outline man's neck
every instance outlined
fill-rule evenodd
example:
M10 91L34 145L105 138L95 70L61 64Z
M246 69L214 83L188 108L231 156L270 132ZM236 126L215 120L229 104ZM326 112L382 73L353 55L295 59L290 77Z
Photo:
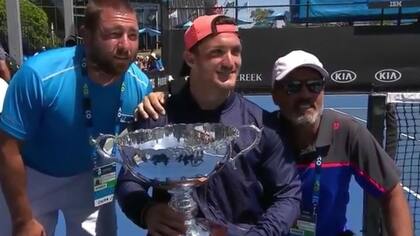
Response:
M121 75L112 75L105 72L99 68L96 64L88 62L87 69L88 76L90 80L97 84L104 86L111 84L116 81L120 79Z
M196 84L198 82L194 80L190 80L190 92L195 101L202 110L213 110L217 108L223 104L227 99L231 93L231 91L224 91L205 88L204 89L202 85Z
M295 150L301 152L299 151L304 150L315 145L319 128L319 121L314 124L310 125L292 125L291 132L292 130L291 136L293 145Z

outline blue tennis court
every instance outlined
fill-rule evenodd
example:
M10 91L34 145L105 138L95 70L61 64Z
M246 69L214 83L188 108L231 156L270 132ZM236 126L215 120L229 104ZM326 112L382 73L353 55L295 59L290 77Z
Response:
M325 101L325 109L333 109L340 112L346 113L354 117L362 123L366 123L368 96L366 95L327 95ZM358 235L362 235L361 231L362 229L363 207L363 194L361 189L353 179L350 185L350 202L347 209L348 228L355 232ZM142 236L145 235L145 231L139 228L126 218L119 208L117 206L118 230L119 235L138 235ZM271 111L276 110L276 107L272 101L271 96L248 96L248 98L256 103L266 110ZM65 235L65 226L62 217L60 217L59 223L57 228L56 235ZM414 196L417 201L420 197L418 193L414 192L410 192L406 188L406 193L412 197ZM413 210L413 203L411 203L412 208ZM419 175L417 171L415 175ZM416 232L417 236L420 232Z

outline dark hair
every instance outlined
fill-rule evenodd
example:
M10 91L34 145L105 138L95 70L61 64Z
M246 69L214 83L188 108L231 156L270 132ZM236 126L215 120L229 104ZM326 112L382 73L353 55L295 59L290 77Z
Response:
M188 50L190 51L194 54L198 54L199 53L198 49L199 45L203 43L205 40L218 34L217 31L216 26L219 25L229 24L233 25L237 25L235 19L232 18L227 16L222 15L213 19L211 23L212 31L216 32L209 35L198 42L192 47ZM190 68L186 62L184 61L181 68L180 72L180 76L188 76L190 73Z
M99 24L100 19L103 8L110 7L116 10L124 10L129 12L130 13L135 13L135 11L128 0L90 0L87 5L85 12L84 26L86 30L93 32L97 29L97 27Z

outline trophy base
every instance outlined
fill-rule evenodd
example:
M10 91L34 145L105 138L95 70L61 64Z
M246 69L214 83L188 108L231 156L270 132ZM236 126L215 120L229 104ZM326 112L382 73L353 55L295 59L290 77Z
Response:
M192 224L194 225L190 225L185 235L186 236L225 236L227 231L225 227L221 225L209 222L205 219L198 219Z
M210 229L205 225L198 223L197 223L193 225L190 225L185 235L186 236L210 236L211 234Z

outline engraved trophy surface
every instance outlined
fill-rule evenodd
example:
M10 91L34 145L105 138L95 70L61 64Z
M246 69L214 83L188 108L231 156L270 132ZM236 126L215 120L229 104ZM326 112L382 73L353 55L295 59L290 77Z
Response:
M197 221L194 217L197 210L197 205L192 196L193 187L201 184L223 167L227 162L233 162L239 156L252 149L259 142L261 135L261 130L253 125L242 126L237 128L219 123L197 123L193 124L176 124L150 129L140 129L117 136L109 135L101 135L96 139L97 150L100 155L106 158L111 158L125 166L135 177L147 182L153 186L167 189L172 196L169 205L177 211L182 212L185 216L187 229L186 236L197 236L210 235L209 226ZM231 152L232 145L242 132L250 132L251 139L244 149L232 157ZM104 149L111 138L115 149L111 152Z

